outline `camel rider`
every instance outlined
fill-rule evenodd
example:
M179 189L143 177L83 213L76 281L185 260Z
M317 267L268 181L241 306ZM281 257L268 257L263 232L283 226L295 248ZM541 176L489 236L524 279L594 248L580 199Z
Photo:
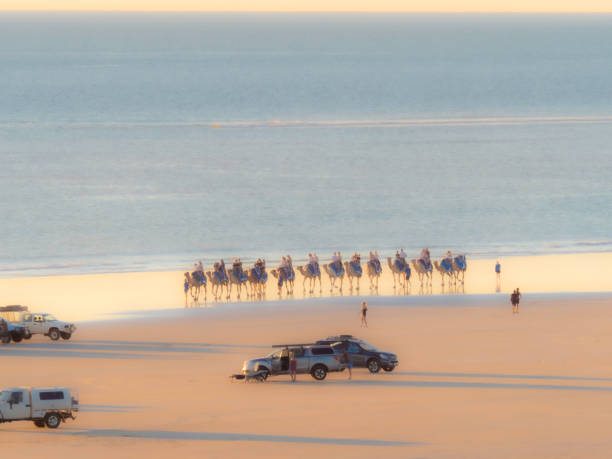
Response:
M224 282L228 281L227 280L225 269L225 264L223 259L221 259L220 262L215 263L214 266L214 273L220 281Z
M374 253L370 251L369 261L370 265L374 268L375 272L380 273L381 271L381 267L379 258L377 252L375 251Z
M395 259L395 263L398 268L400 271L404 271L406 266L406 262L405 257L402 257L403 250L402 252L396 251Z
M311 274L311 275L315 276L317 272L317 268L318 268L315 258L310 252L308 255L308 268Z
M342 269L342 260L340 252L338 251L339 252L334 252L334 254L332 257L332 261L331 265L336 273L336 274L340 272Z
M419 261L427 271L431 270L431 266L430 253L428 248L423 248L419 256Z
M441 264L443 268L447 271L451 271L452 269L452 255L450 250L448 250L445 256L442 260Z

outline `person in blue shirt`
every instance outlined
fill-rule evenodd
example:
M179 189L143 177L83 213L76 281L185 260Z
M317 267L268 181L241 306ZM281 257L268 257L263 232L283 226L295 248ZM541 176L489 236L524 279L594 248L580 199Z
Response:
M499 260L497 260L496 263L495 267L496 279L496 289L499 293L501 281L501 266Z

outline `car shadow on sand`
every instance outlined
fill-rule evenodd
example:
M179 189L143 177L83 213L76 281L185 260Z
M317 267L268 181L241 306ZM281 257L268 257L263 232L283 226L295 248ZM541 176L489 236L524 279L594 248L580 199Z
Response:
M240 349L255 348L269 348L265 346L224 344L160 342L91 340L87 341L54 342L50 341L41 342L29 341L0 346L0 356L37 357L88 358L121 359L162 359L189 358L198 354L232 354L241 352ZM184 354L179 357L175 354Z
M71 430L45 431L37 431L37 433L47 433L53 435L58 435L91 438L121 438L165 440L205 441L240 442L264 442L310 444L354 446L374 446L378 447L399 446L421 446L427 444L420 442L392 441L355 438L343 438L296 436L237 433L205 432L170 431L164 430L135 430L113 429L69 429Z
M552 385L554 384L531 384L509 383L450 381L416 381L394 380L384 378L376 378L378 379L364 380L355 379L349 380L329 380L324 382L308 381L296 381L300 385L320 385L324 384L337 385L375 387L387 387L391 388L398 387L446 388L475 389L498 389L531 390L566 391L607 392L612 392L612 387L598 386ZM266 383L289 385L295 384L290 381L271 381Z
M581 377L554 375L537 375L515 374L502 374L480 373L446 372L399 372L385 373L385 375L400 376L433 377L468 378L479 378L502 379L515 379L538 380L580 381L600 381L604 382L608 381L612 381L612 377Z

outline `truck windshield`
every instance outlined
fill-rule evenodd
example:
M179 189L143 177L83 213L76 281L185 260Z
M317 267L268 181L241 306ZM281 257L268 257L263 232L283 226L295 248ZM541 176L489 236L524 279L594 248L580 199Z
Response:
M0 401L8 401L10 397L10 392L8 391L2 391L0 394Z
M48 314L44 316L46 321L55 321L57 320L53 315L49 314Z

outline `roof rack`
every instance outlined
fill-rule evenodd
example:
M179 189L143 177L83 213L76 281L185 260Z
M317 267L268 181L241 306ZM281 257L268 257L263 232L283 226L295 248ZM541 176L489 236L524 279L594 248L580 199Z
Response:
M272 345L272 347L277 348L299 347L310 346L315 345L312 343L303 343L301 344L278 344Z
M342 334L340 335L330 336L327 338L328 340L333 339L341 339L339 340L348 339L358 339L352 335L346 334Z
M23 312L28 311L28 307L27 306L17 305L7 305L9 306L4 306L0 307L0 312Z

